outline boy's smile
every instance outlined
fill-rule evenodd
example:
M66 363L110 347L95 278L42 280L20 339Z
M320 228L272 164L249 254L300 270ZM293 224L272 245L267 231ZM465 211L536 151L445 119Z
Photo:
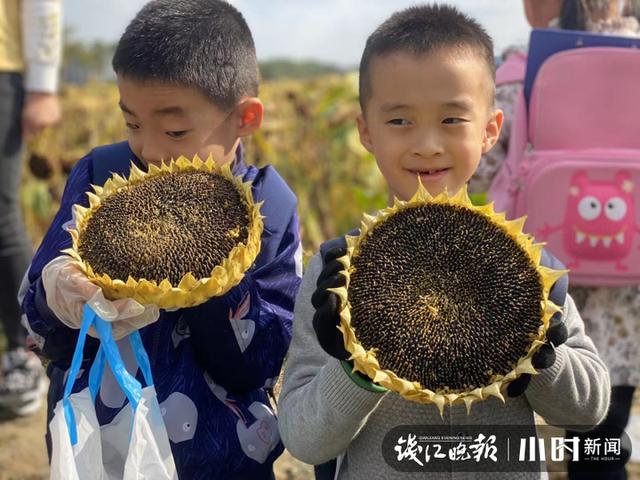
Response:
M482 57L474 51L448 48L421 55L400 51L375 57L370 66L371 95L366 101L365 112L357 119L362 143L373 154L392 194L403 200L409 199L416 191L419 178L433 196L447 188L450 193L458 191L474 173L482 154L489 150L497 140L502 122L502 112L493 109L491 77Z

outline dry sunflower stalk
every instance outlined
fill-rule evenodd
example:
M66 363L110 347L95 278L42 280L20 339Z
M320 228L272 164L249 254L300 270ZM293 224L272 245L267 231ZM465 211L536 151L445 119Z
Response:
M243 183L241 179L232 175L229 165L219 166L209 157L205 162L196 156L191 160L181 157L159 167L152 165L144 172L132 164L129 178L115 174L102 186L93 186L94 193L88 193L89 208L74 204L73 213L75 227L71 229L72 247L63 251L75 259L90 281L99 286L108 299L131 298L143 304L153 303L162 308L182 308L198 305L215 296L220 296L239 283L259 253L263 224L259 204L253 201L250 182Z
M344 267L343 274L347 279L345 287L331 289L341 298L340 329L355 370L365 374L379 384L414 402L435 403L441 413L446 405L465 403L468 413L473 402L493 396L505 401L502 392L510 382L525 373L536 374L530 359L544 342L550 319L560 308L549 299L550 287L567 271L556 271L540 265L543 244L536 244L531 236L523 233L524 218L508 221L490 205L479 207L473 206L465 188L453 196L443 193L433 198L421 184L418 191L409 202L397 201L374 217L365 215L358 237L347 236L347 254L339 259Z

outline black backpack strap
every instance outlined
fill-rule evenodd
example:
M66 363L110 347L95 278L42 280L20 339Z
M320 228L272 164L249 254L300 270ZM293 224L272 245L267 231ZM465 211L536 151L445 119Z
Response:
M341 247L346 247L347 244L344 236L339 237L323 242L320 246L320 254L324 265L325 261L326 255L328 251L334 248Z
M122 142L103 146L95 148L91 151L92 161L92 183L101 186L110 178L112 173L128 175L131 162L136 159L135 155L130 148L128 142Z
M568 291L569 275L565 274L556 281L551 290L549 296L550 300L558 306L562 308L565 302ZM540 264L543 266L557 270L563 270L567 267L558 259L546 250L543 249Z
M324 265L326 255L331 249L339 247L346 247L347 245L345 236L340 236L322 243L320 246L320 254ZM359 236L359 229L355 229L348 232L347 235L352 236Z

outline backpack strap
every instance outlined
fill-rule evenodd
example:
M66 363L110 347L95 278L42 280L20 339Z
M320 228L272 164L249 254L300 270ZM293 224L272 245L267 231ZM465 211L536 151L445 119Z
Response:
M488 196L489 200L494 202L495 211L504 211L508 219L512 219L515 214L517 188L518 190L517 180L521 158L527 147L528 141L528 115L527 106L524 94L524 89L521 85L514 98L514 105L509 132L509 140L506 155L489 187ZM500 86L505 84L522 83L525 77L527 62L527 56L523 51L510 54L496 72L496 85Z
M325 258L328 251L334 248L339 247L345 247L346 249L347 244L345 236L340 236L322 243L320 246L320 254L322 259L323 265L325 262ZM352 236L358 236L360 233L359 229L353 229L346 234Z
M260 171L259 175L263 177L260 185L254 193L254 198L265 199L260 212L264 218L264 228L269 238L269 242L263 242L256 264L267 264L277 256L279 246L297 206L297 198L285 181L272 166L267 166Z
M516 94L514 107L507 153L505 157L489 187L489 199L494 202L494 209L499 212L504 211L508 219L514 219L516 207L515 198L519 187L517 182L520 171L521 160L528 146L528 113L523 88L520 88Z
M558 306L562 308L565 302L568 291L569 275L565 274L556 281L549 294L549 299ZM545 249L543 249L542 252L540 264L543 266L556 270L564 270L566 267L562 262Z
M92 161L92 183L96 185L102 185L110 178L112 173L125 174L129 172L130 164L136 158L129 146L128 141L116 143L95 148L91 151Z

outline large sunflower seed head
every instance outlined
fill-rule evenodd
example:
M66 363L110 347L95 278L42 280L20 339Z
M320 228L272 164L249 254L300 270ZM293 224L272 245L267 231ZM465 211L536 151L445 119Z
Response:
M214 296L222 295L239 282L258 255L263 224L259 204L253 201L251 185L232 175L229 165L218 166L210 157L204 162L197 157L192 160L182 157L161 166L150 165L147 173L132 165L128 178L115 174L102 186L94 187L94 193L88 192L89 207L73 206L75 227L70 230L73 247L64 251L78 261L90 280L103 289L108 299L132 297L142 303L155 303L162 308L177 308L197 305Z
M410 400L435 404L441 412L445 405L463 401L469 410L474 402L493 396L505 401L502 392L508 383L524 373L531 373L530 358L543 343L550 318L559 309L548 298L550 286L563 273L540 266L541 246L522 231L524 220L506 221L504 215L494 212L492 206L474 207L464 189L452 196L444 193L432 198L422 186L409 202L396 201L393 206L378 213L375 218L366 217L359 237L347 237L349 251L343 262L349 281L342 294L341 331L356 368Z

